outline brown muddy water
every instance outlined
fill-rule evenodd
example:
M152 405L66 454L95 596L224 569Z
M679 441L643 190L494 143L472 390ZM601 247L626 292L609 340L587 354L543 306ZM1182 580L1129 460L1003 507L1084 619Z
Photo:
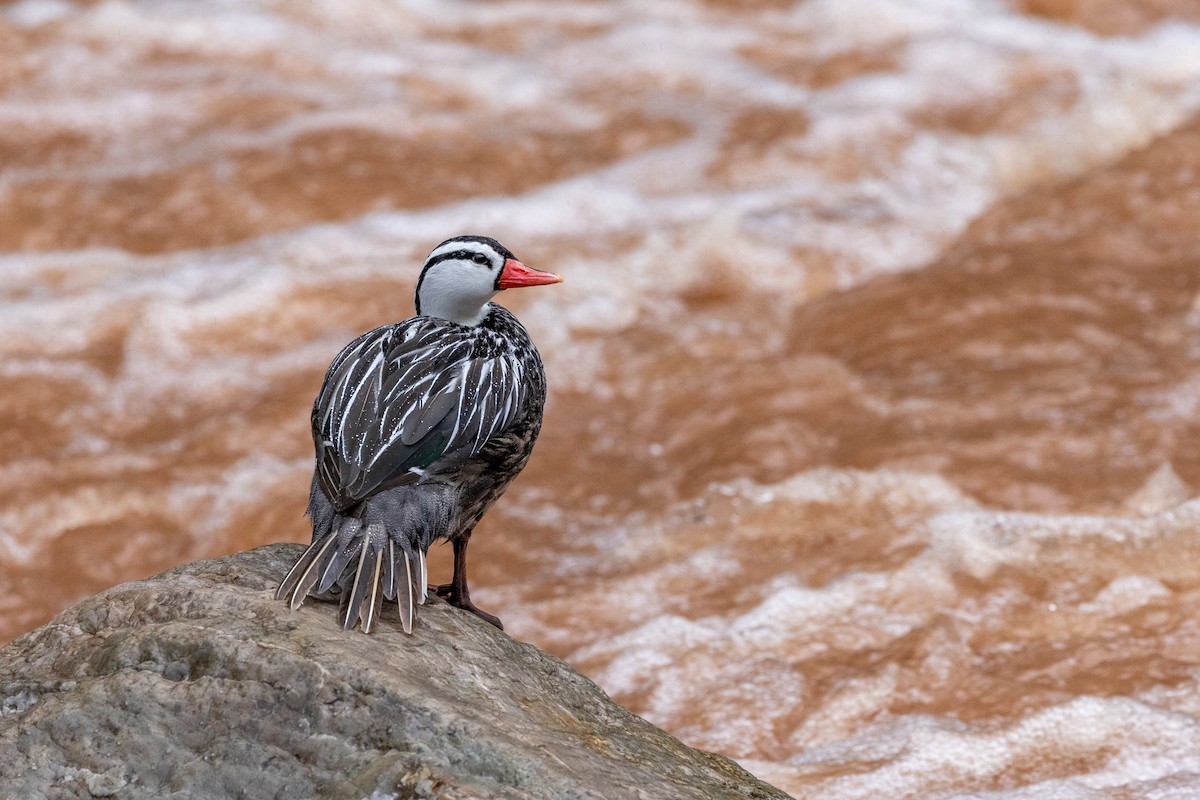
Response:
M911 0L611 3L457 2L77 2L26 0L0 4L0 637L10 639L92 592L187 561L308 535L302 514L311 466L308 411L329 358L358 332L408 316L418 264L437 241L464 232L496 235L530 265L565 275L565 285L502 296L539 342L552 386L544 433L529 467L473 538L475 597L517 636L565 657L625 705L698 747L721 751L799 798L1190 798L1200 796L1200 334L1200 16L1194 2Z

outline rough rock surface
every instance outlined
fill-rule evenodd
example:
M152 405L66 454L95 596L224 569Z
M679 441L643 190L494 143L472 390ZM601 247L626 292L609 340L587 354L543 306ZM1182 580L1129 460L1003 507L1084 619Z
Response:
M554 658L436 600L422 609L414 636L403 635L393 607L373 636L338 629L333 605L315 603L293 612L271 598L271 589L298 554L298 545L272 545L225 558L198 562L143 581L120 585L89 599L0 650L0 785L10 797L224 798L378 797L387 798L786 798L723 757L691 749L613 702L594 684Z

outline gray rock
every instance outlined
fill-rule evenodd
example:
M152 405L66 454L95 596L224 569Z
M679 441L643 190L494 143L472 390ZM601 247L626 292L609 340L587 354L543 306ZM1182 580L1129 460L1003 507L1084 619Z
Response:
M561 662L438 600L422 608L415 634L403 635L393 607L373 636L339 630L332 604L310 603L296 613L270 598L276 582L300 552L298 545L272 545L225 558L200 562L100 593L0 650L0 785L9 797L384 798L786 798L726 758L692 749L612 702L598 687Z

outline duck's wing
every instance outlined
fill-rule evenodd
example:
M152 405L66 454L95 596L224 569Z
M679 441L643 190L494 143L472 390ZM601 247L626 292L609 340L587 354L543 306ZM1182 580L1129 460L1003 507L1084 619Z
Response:
M345 510L382 489L417 481L426 470L443 459L467 459L514 421L524 401L523 366L510 350L484 342L478 330L425 317L415 318L368 332L344 348L332 362L313 408L312 424L319 480L323 489L338 510Z

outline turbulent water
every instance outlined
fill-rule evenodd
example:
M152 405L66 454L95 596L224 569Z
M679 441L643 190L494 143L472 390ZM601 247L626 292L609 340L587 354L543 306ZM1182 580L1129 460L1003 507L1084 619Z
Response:
M504 293L543 351L551 388L543 437L528 468L472 541L474 597L515 635L564 656L624 704L694 745L722 752L799 798L1188 798L1200 796L1200 498L1200 10L1190 0L845 0L618 3L317 1L85 2L29 0L0 6L0 640L19 635L90 592L197 558L308 536L302 513L311 466L308 409L330 357L360 331L409 316L416 269L432 245L461 232L494 234L532 266L565 275L564 285ZM449 572L441 547L433 578Z

